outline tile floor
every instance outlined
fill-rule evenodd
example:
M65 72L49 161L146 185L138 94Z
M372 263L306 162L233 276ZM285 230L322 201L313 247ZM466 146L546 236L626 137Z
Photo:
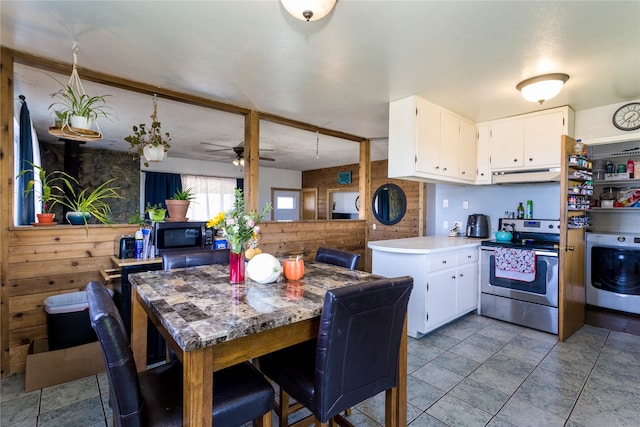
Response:
M564 343L559 343L556 336L471 314L419 340L409 338L408 357L408 422L411 427L426 426L599 426L638 426L640 410L640 337L593 326L585 326ZM94 427L111 425L111 414L108 404L108 384L103 374L28 393L23 393L23 376L18 375L3 379L1 385L0 425L25 427L68 426ZM351 420L355 425L372 427L383 425L384 397L383 393L354 408Z

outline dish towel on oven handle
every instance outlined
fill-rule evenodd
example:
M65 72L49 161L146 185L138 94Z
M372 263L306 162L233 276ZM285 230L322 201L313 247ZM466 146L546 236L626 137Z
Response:
M497 247L494 252L495 260L495 277L527 282L531 282L535 280L536 266L536 258L535 251L515 248L507 248Z

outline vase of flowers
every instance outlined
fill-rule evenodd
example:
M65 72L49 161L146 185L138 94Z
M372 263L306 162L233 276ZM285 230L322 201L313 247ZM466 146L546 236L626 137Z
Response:
M213 218L207 222L207 227L219 229L223 231L229 245L230 251L230 283L235 284L244 282L244 263L243 250L246 243L252 238L256 239L259 231L258 223L263 220L265 216L271 209L271 204L269 203L258 213L257 211L245 212L245 201L243 195L242 190L236 188L234 196L234 203L232 209L226 212L221 212Z

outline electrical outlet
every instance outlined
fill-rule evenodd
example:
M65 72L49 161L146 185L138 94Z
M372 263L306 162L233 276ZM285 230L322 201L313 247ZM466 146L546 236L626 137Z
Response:
M375 224L372 224L372 229L375 230L377 229L377 224L373 223Z
M443 207L446 208L450 205L449 204L448 199L443 199Z
M469 209L469 202L467 201L463 201L463 209Z
M449 229L449 225L448 221L443 221L443 228L448 230Z
M462 221L454 221L454 227L458 227L458 229L461 229L462 227Z

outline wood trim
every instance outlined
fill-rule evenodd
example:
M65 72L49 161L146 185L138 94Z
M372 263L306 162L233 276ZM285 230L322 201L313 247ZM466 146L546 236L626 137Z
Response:
M251 110L237 106L205 98L126 79L86 68L78 66L77 69L83 80L99 83L147 95L151 95L155 94L159 97L202 107L209 108L236 114L249 114ZM13 55L15 62L32 67L63 74L69 74L73 64L65 62L54 60L30 54L25 52L10 50Z
M559 262L559 333L559 340L564 341L584 325L585 313L585 276L584 272L585 238L585 229L568 229L569 218L573 215L578 215L585 212L579 211L569 212L567 203L568 185L568 156L573 153L575 140L569 136L563 135L561 139L561 169L560 192L560 239Z
M343 132L334 130L333 130L310 124L269 113L261 112L259 117L263 120L311 132L317 132L321 134L338 138L359 142L365 141L368 139Z
M359 159L359 173L358 188L360 200L359 219L364 220L367 225L364 238L365 244L369 241L369 219L371 215L368 202L371 197L371 163L370 159L371 149L371 142L367 138L367 140L360 142ZM365 246L363 263L365 271L371 271L371 254Z
M14 134L13 129L14 106L13 81L13 59L10 50L1 46L0 51L0 180L0 224L0 242L3 242L0 255L0 343L1 347L0 360L0 378L11 374L10 363L9 324L9 312L8 261L9 253L8 249L9 233L9 228L12 224L13 219L13 166L14 162L13 147Z
M245 207L247 211L255 210L259 212L259 140L260 138L259 113L255 111L251 111L245 117L244 161L245 159L244 174L244 182Z

